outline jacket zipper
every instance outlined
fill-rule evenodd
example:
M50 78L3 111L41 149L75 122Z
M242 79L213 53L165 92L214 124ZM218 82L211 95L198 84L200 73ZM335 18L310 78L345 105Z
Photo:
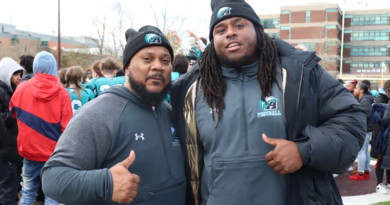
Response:
M253 165L263 164L265 163L265 159L251 159L253 160L248 160L232 162L220 162L219 167L227 166L229 167L233 167L233 166L235 167L248 164Z
M244 80L244 76L242 72L240 73L241 83L241 93L242 105L243 119L244 127L245 143L245 151L248 151L248 140L247 125L246 116L245 101L245 97L244 95L245 91Z
M148 193L151 195L153 195L166 190L174 188L180 186L184 184L184 181L182 181L180 182L175 184L169 185L168 186L153 190L149 191Z
M300 99L302 84L303 81L304 67L311 59L315 54L314 51L311 55L302 66L301 71L301 75L299 87L298 93L298 97L297 102L295 116L296 120L295 121L296 125L298 122L297 123L298 119L298 115Z
M155 118L157 122L159 128L160 134L163 144L163 148L165 156L166 162L168 166L168 173L170 177L171 175L171 170L170 165L168 159L167 151L166 149L166 145L163 134L160 123L159 121L155 110L157 107L153 110Z

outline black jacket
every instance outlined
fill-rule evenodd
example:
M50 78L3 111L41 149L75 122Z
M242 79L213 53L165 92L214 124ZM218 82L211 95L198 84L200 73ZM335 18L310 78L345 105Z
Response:
M32 73L28 74L24 76L23 77L21 80L21 82L27 81L31 79L31 78L35 76L33 75L35 74Z
M371 151L370 153L371 157L376 158L380 157L379 156L375 151L378 135L380 131L379 128L378 123L377 125L374 121L372 124L372 138L370 142L371 146ZM388 103L389 99L385 94L379 93L374 102L375 103Z
M11 161L23 159L19 156L17 148L17 140L18 130L17 123L16 119L12 118L9 111L9 105L10 99L13 94L8 87L4 82L0 81L0 115L1 113L0 130L1 133L0 138L0 160L7 160Z
M372 132L373 128L372 127L373 122L372 121L370 113L371 107L375 99L372 95L365 94L357 101L361 104L365 111L366 115L366 120L367 124L366 129L367 132Z
M383 158L383 160L381 168L384 169L390 169L390 142L389 144L390 133L387 139L387 143L386 150L383 152L386 153L382 156ZM390 124L390 101L389 101L382 119L384 127L385 126L389 126Z
M288 140L296 142L303 160L304 166L294 173L287 175L288 184L287 189L287 205L336 204L343 204L334 180L332 173L343 173L354 161L364 141L366 130L366 119L364 110L348 90L344 87L326 71L318 65L319 59L314 52L297 51L292 46L280 39L276 38L275 42L278 48L279 58L286 73L285 100L285 111L287 126ZM184 100L188 89L199 77L198 73L189 78L189 72L177 80L172 86L171 95L175 121L182 144L186 144L186 137L185 119L183 113ZM188 203L193 205L194 197L190 187L188 187ZM187 161L187 180L190 180L190 168ZM183 149L186 160L188 158L187 149ZM198 69L195 65L193 69ZM187 185L192 184L188 181Z

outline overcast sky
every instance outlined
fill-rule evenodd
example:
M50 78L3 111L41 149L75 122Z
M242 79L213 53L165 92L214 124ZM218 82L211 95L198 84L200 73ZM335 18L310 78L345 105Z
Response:
M180 19L185 19L183 29L187 29L191 30L199 36L208 36L209 20L211 15L210 0L61 0L61 33L65 36L96 36L96 32L92 24L92 19L96 17L102 18L107 15L107 22L109 27L113 27L116 23L115 19L116 17L112 10L112 6L117 2L120 2L123 8L131 12L134 17L134 27L137 29L144 25L155 25L151 4L154 8L158 12L167 5L168 15L171 19L176 16ZM53 34L57 35L57 0L0 0L0 22L16 25L17 29L27 30L39 33ZM308 2L312 3L325 2L337 3L342 7L345 0L246 0L258 14L280 13L280 6L300 5ZM362 9L390 8L390 0L346 0L350 8L356 8L357 2L367 2L368 7L358 7ZM125 29L130 28L130 22L128 18L125 18ZM178 25L173 25L174 30ZM182 33L182 37L187 36Z

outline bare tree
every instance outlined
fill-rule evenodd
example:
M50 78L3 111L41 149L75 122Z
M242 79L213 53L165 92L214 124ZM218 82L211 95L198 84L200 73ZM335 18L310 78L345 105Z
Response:
M155 23L158 28L160 28L164 35L166 35L169 33L168 32L175 23L179 23L177 29L175 29L177 33L181 33L180 32L185 21L185 18L179 18L179 16L178 15L174 16L173 17L168 15L168 9L167 5L159 12L157 12L154 8L152 3L150 1L150 6L154 16Z
M91 38L96 44L99 50L99 54L100 58L103 58L103 54L105 46L105 42L106 26L106 17L105 15L102 21L97 17L95 17L92 21L93 24L95 28L97 35L98 38Z

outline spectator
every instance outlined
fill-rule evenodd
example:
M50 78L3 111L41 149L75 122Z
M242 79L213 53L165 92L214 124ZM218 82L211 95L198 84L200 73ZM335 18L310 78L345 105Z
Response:
M343 80L339 78L340 79L337 79L341 85L344 85L344 81Z
M20 201L20 205L31 205L34 200L41 182L40 173L42 168L52 153L61 134L65 129L72 115L72 111L70 97L67 91L58 82L56 78L57 74L57 68L56 61L53 55L43 50L37 54L33 63L34 78L21 84L15 92L11 99L10 104L11 114L17 119L19 131L18 138L18 150L20 155L24 157L23 166L23 179L22 196ZM59 204L46 196L45 197L45 204Z
M17 197L19 184L20 170L17 166L22 163L22 159L18 153L17 146L17 141L18 129L16 120L10 115L9 104L11 98L16 88L20 84L23 68L18 63L11 58L5 57L0 62L0 132L1 130L0 137L0 205L5 205L14 204Z
M173 81L179 77L187 72L189 65L189 64L188 60L186 56L182 54L176 54L173 61L173 71L171 77L171 81Z
M21 81L22 82L26 81L30 79L34 76L33 71L33 63L34 57L30 55L24 55L20 56L20 62L19 64L23 67L26 72L26 73L25 77L24 75Z
M91 89L95 94L96 97L100 95L105 90L115 85L124 85L125 80L125 76L116 76L117 71L121 69L120 68L119 64L113 59L111 58L107 58L100 61L100 68L104 76L96 79L90 82L87 86L87 88Z
M81 84L83 87L87 87L86 86L92 78L92 70L88 68L88 69L85 70L82 80Z
M94 98L94 94L93 93L90 89L82 87L81 84L82 77L83 75L83 69L77 66L71 66L73 67L68 68L65 75L65 87L67 91L68 91L70 95L72 108L74 113L82 106Z
M63 86L65 86L66 83L65 76L67 69L68 68L63 68L59 70L57 75L58 81Z
M372 136L372 122L370 113L371 107L371 106L374 101L375 100L373 96L368 94L369 92L367 84L362 83L358 83L356 87L354 94L359 98L359 102L365 110L366 114L366 121L367 125L366 130L366 134L363 146L359 152L358 155L358 171L355 175L348 177L352 180L356 180L363 181L367 179L370 179L370 156L368 148L371 136Z

